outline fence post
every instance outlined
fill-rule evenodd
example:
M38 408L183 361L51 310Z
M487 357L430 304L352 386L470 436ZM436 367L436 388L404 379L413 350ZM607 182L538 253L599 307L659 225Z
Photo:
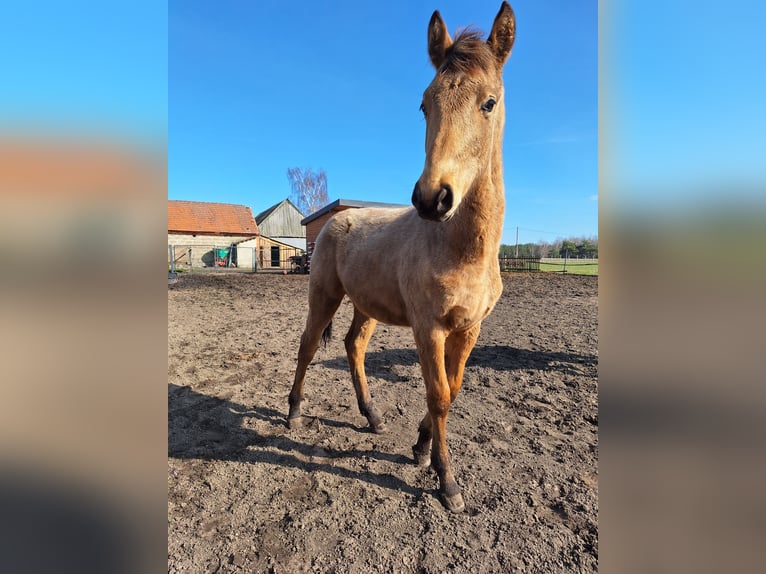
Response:
M565 250L565 257L563 270L563 274L566 274L566 269L568 257L568 250L569 249Z
M171 244L172 245L168 245L170 262L170 269L171 273L175 273L176 269L175 264L174 250L174 246Z

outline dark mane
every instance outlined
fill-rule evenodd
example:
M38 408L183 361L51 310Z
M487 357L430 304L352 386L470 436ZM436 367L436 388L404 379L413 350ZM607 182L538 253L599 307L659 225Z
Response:
M453 43L446 51L445 60L440 70L441 73L450 72L472 74L478 71L489 69L497 64L491 51L483 39L483 32L474 28L465 28L457 33Z

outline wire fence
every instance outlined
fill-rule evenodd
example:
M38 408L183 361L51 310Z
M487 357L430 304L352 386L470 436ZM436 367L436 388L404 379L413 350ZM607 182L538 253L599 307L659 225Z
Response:
M501 271L510 272L545 272L598 275L598 258L593 258L586 259L580 258L545 258L530 256L521 256L517 257L507 256L500 256L498 260Z
M550 272L560 273L598 275L598 258L564 258L543 258L541 262L541 271Z

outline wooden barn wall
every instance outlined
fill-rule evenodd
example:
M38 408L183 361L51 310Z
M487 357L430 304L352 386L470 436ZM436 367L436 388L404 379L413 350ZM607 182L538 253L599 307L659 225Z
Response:
M259 230L262 236L279 237L305 237L306 231L304 227L300 223L303 217L300 213L290 205L285 203L281 205L277 208L259 224Z
M273 269L292 270L292 264L288 257L301 254L302 250L271 240L266 237L260 237L259 242L258 259L257 263L259 269ZM272 246L277 246L280 250L280 261L278 265L273 265L271 251Z

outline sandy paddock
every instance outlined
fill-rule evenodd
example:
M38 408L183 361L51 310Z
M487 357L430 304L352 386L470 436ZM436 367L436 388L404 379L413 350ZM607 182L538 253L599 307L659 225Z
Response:
M286 426L287 400L306 311L308 277L295 275L183 274L168 292L168 572L589 572L597 570L598 538L597 278L548 274L504 274L504 295L484 325L478 342L468 362L463 387L448 417L448 442L455 474L466 501L466 512L456 516L446 511L438 500L436 473L412 464L411 451L425 407L424 387L410 330L379 325L369 345L366 364L371 391L389 429L384 436L366 431L366 420L358 413L342 340L353 312L346 299L335 316L335 338L316 355L306 378L303 428L290 431Z

